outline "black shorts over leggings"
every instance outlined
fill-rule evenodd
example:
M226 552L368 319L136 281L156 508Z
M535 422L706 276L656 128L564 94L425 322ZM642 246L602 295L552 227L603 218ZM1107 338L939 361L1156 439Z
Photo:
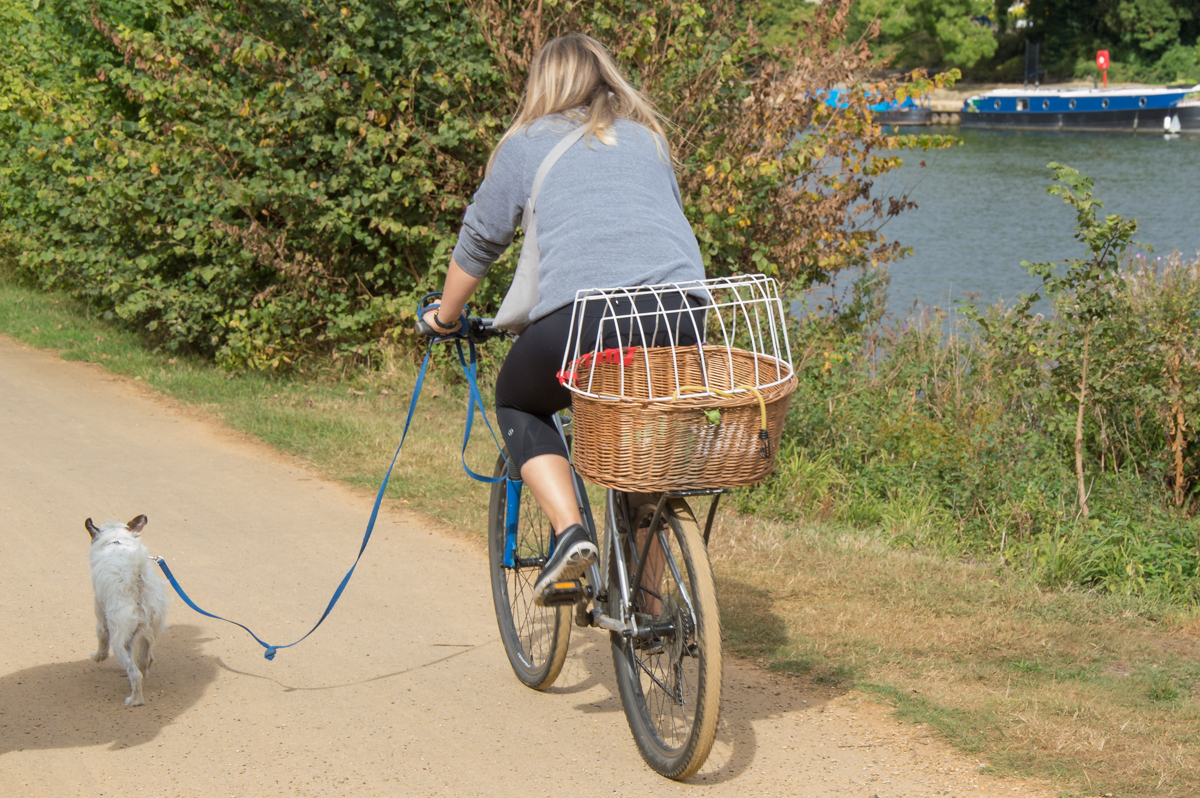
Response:
M510 459L516 469L514 476L527 461L542 454L568 455L553 422L553 414L570 406L572 394L557 380L571 328L573 306L565 306L530 324L513 345L500 370L496 385L496 415ZM673 340L678 345L694 345L697 341L696 330L704 330L704 311L700 299L676 293L662 296L662 307L667 311L630 327L629 321L614 322L611 316L628 314L629 299L613 301L613 313L600 330L603 309L600 303L590 303L582 321L581 353L592 351L598 332L602 332L600 349L620 346L666 346ZM654 313L659 301L653 295L635 300L639 313ZM654 339L648 342L642 340L642 329Z

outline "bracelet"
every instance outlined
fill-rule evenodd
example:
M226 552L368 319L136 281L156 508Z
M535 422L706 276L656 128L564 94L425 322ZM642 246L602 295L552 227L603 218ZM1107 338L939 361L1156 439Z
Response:
M455 324L447 324L441 321L439 314L435 309L434 322L440 329L449 330L453 328Z

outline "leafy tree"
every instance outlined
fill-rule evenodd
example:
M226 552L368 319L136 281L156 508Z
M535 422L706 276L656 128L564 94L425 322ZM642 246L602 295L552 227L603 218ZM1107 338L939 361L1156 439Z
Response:
M1029 0L1028 15L1034 25L1033 36L1043 40L1043 62L1059 75L1095 75L1094 54L1097 49L1109 49L1112 55L1112 77L1119 80L1146 80L1151 81L1200 80L1200 51L1197 47L1197 38L1200 33L1200 0L1102 0L1091 4L1074 3L1067 0Z
M854 6L852 30L862 30L873 21L878 20L883 53L891 56L894 64L903 67L969 67L992 56L997 47L991 25L981 23L993 10L993 0L857 0Z
M67 104L24 100L18 117L5 117L0 163L6 171L4 233L24 267L48 285L63 285L176 346L218 353L229 366L279 367L308 347L356 346L392 322L420 288L433 282L429 264L443 261L502 120L495 74L470 11L460 5L352 0L336 5L273 2L197 4L152 0L113 0L90 6L76 0L50 0L17 35L40 46L21 64L23 76L43 90L74 95Z
M1121 376L1134 363L1138 353L1126 344L1136 338L1136 321L1119 307L1126 286L1121 275L1121 260L1137 229L1137 220L1126 220L1116 214L1097 219L1102 203L1092 196L1093 179L1069 167L1050 162L1057 183L1046 190L1060 197L1077 212L1076 238L1086 246L1091 257L1069 261L1065 273L1059 274L1052 263L1027 264L1030 273L1042 278L1045 291L1056 307L1061 323L1041 344L1038 353L1052 364L1050 375L1062 394L1074 400L1074 451L1079 505L1084 516L1089 514L1084 467L1084 421L1089 406L1111 395Z
M718 6L711 14L695 3L563 3L563 13L538 24L530 5L510 0L478 1L500 69L509 76L508 91L515 98L523 87L525 66L542 39L571 30L587 30L605 42L632 71L640 86L659 103L674 131L686 211L696 231L710 273L763 272L779 278L786 286L799 287L827 281L843 269L890 261L902 253L898 242L886 242L878 233L879 222L910 207L905 201L869 197L873 179L901 163L892 149L904 145L931 147L952 143L944 137L892 138L870 117L868 96L892 95L898 87L863 79L874 59L864 41L845 42L850 2L822 7L801 24L797 45L781 47L770 59L751 30L741 31L734 5ZM835 108L824 101L831 86L847 86L848 109Z
M1086 248L1089 256L1059 264L1047 263L1025 264L1031 274L1042 278L1044 294L1053 302L1055 313L1050 319L1029 312L1040 294L1024 295L1012 310L999 317L985 318L971 311L967 314L980 324L986 341L996 345L1011 361L1009 368L1031 397L1040 395L1041 412L1050 431L1073 444L1077 500L1082 516L1088 516L1088 438L1092 438L1102 466L1107 453L1115 471L1122 445L1108 440L1107 426L1141 429L1157 416L1167 441L1163 472L1168 475L1175 507L1183 507L1194 479L1192 421L1200 410L1200 383L1196 354L1200 290L1197 270L1175 265L1163 275L1127 266L1124 258L1138 224L1117 215L1098 216L1103 204L1092 195L1093 180L1069 167L1050 162L1056 183L1047 191L1060 197L1076 211L1076 237ZM1138 460L1127 439L1122 446L1137 470ZM1041 395L1043 380L1050 393Z
M1192 21L1200 5L1194 0L1175 2L1168 0L1121 0L1106 16L1106 24L1120 34L1124 44L1154 54L1160 54L1179 41L1185 24Z
M782 45L796 43L801 22L811 18L816 6L807 0L764 0L751 6L750 16L757 29L762 43L769 47L777 47Z

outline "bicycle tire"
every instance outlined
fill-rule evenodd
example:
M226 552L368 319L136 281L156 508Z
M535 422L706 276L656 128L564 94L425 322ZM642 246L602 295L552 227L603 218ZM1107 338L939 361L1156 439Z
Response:
M635 640L618 633L612 633L612 651L619 693L633 737L644 760L653 770L676 781L693 775L706 761L715 737L721 702L722 650L716 591L711 567L700 528L685 500L671 498L663 509L661 526L677 568L663 565L657 593L658 613L633 611L639 625L670 623L675 630L657 638ZM625 533L623 542L627 572L626 582L644 611L648 590L633 585L637 570L630 543L636 536ZM614 557L609 565L609 612L616 615L621 592ZM650 523L654 504L630 509L633 530ZM687 616L687 601L672 573L684 578L694 621Z
M571 629L571 606L544 607L534 604L533 586L547 555L550 542L551 526L529 492L523 490L516 544L516 555L524 563L510 568L504 565L505 519L507 503L507 487L505 479L492 485L489 507L488 547L490 579L498 628L507 657L518 680L532 689L543 690L552 685L561 671L566 657ZM494 474L498 477L505 473L507 457L500 455Z

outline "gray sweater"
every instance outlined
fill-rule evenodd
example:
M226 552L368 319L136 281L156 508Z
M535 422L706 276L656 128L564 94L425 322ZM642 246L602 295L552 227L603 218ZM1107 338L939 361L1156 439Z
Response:
M610 147L586 135L563 155L545 177L537 203L538 274L539 302L530 315L533 321L573 302L578 289L632 286L703 279L703 263L697 241L685 217L675 175L664 148L660 155L652 132L634 122L618 119L615 125L617 144ZM453 255L456 262L471 276L482 277L510 245L530 194L535 173L549 151L573 123L560 116L548 116L509 138L497 152L489 176L483 181L466 213Z

